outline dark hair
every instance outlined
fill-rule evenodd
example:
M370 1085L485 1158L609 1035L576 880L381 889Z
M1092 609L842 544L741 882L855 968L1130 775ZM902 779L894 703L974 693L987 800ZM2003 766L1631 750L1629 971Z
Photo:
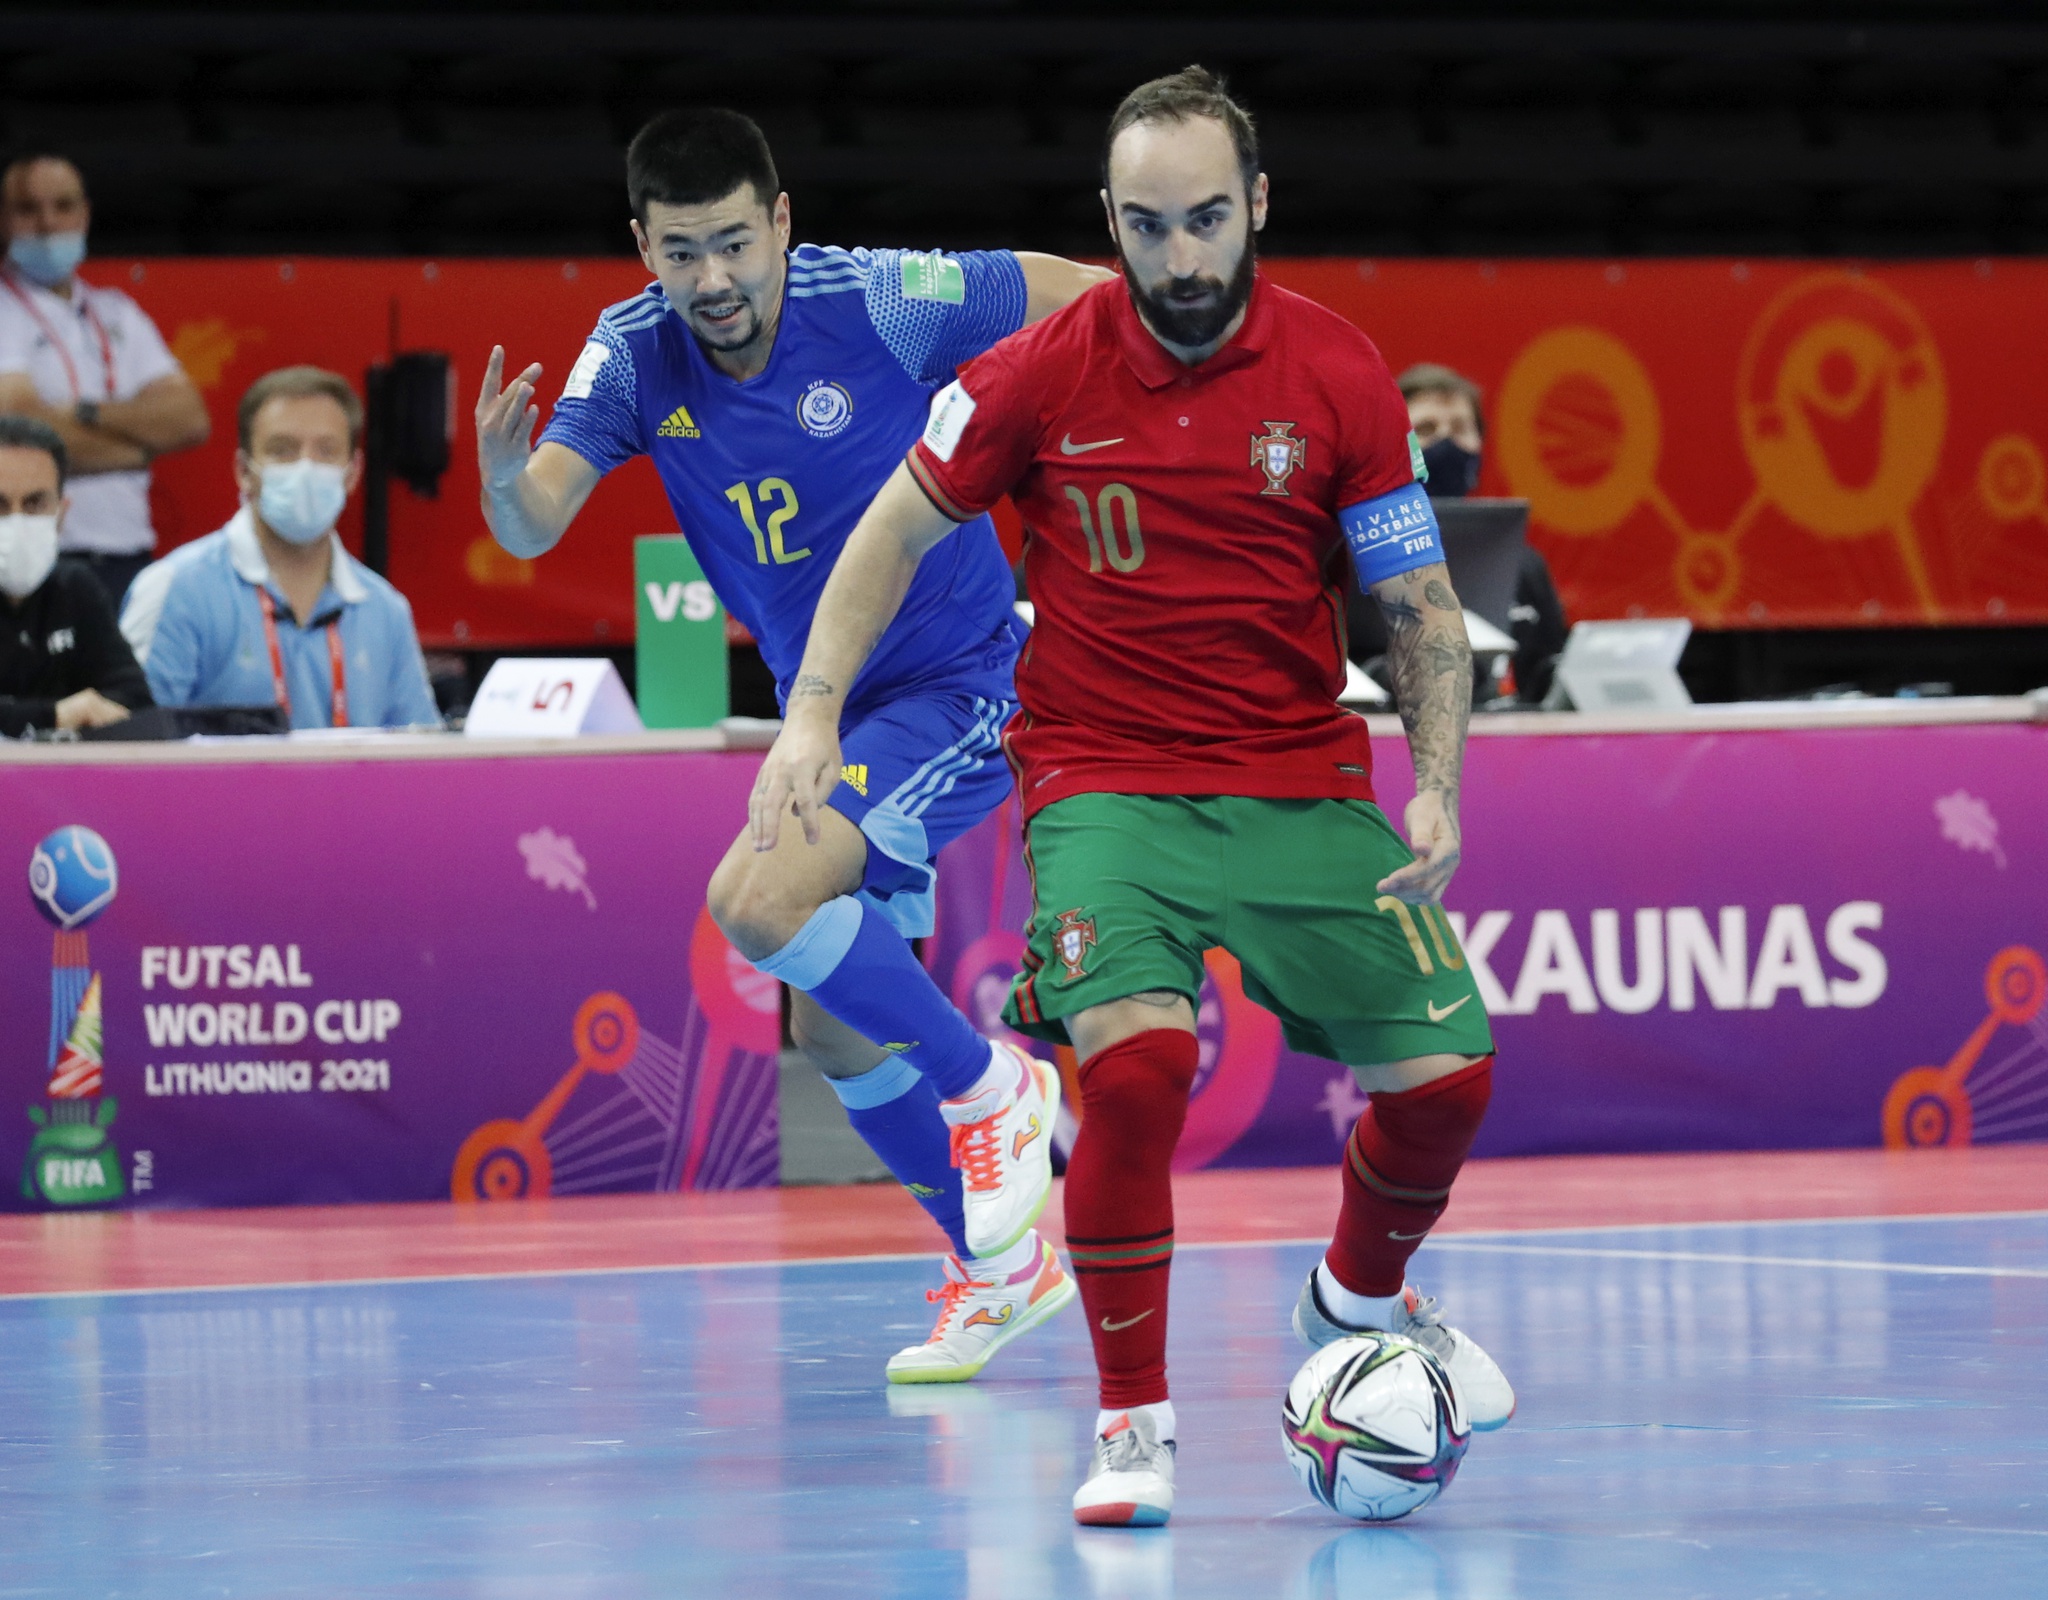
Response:
M66 448L59 434L44 421L17 415L0 415L0 448L18 448L42 451L51 457L56 467L60 491L68 475L68 458Z
M239 447L246 452L251 447L253 424L263 406L273 399L323 397L333 399L341 408L346 418L351 449L359 443L363 426L363 406L348 380L337 373L307 364L273 370L251 383L239 402L237 417Z
M645 224L649 202L683 206L706 204L727 197L743 184L751 184L761 204L772 205L781 187L769 145L759 126L743 114L722 107L663 112L641 127L627 151L627 185L633 216Z
M1425 362L1408 367L1398 377L1397 386L1405 401L1419 394L1440 393L1467 398L1472 407L1476 425L1483 436L1485 426L1482 392L1476 383L1448 366Z
M1199 65L1190 65L1181 71L1146 82L1128 93L1110 118L1102 152L1102 187L1108 190L1110 151L1120 134L1136 124L1151 122L1185 122L1201 118L1220 122L1231 136L1248 200L1261 167L1256 134L1251 114L1230 95L1224 78Z

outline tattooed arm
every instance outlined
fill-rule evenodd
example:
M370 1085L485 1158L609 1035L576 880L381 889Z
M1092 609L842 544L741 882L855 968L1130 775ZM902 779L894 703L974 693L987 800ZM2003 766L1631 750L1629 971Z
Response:
M922 556L958 525L935 508L906 468L899 465L848 537L822 593L811 624L804 657L789 694L783 729L763 764L750 800L750 829L756 851L774 849L784 817L794 808L810 845L819 843L817 812L840 779L839 725L848 689L875 646L897 614Z
M1389 637L1387 661L1397 705L1408 736L1417 789L1404 818L1417 860L1381 881L1378 888L1412 904L1439 899L1460 859L1459 799L1463 752L1472 696L1472 657L1461 610L1445 566L1436 562L1376 583L1371 590L1382 611Z

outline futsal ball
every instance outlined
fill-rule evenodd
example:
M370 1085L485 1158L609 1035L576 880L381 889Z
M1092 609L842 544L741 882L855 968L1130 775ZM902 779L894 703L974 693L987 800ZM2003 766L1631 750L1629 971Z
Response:
M1296 1476L1318 1501L1345 1516L1372 1522L1395 1521L1430 1503L1449 1486L1470 1443L1470 1427L1463 1404L1440 1360L1422 1345L1399 1335L1375 1331L1341 1339L1316 1351L1293 1377L1283 1405L1283 1444Z
M103 837L80 824L58 828L35 847L29 867L29 887L43 914L67 932L84 926L101 913L114 898L118 884L115 858Z

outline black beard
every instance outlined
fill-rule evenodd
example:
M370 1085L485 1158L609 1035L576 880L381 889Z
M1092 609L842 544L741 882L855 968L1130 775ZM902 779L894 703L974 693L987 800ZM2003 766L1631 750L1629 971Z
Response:
M1255 236L1248 225L1239 263L1228 285L1216 278L1200 276L1166 281L1165 292L1198 288L1218 295L1211 305L1191 309L1175 305L1163 295L1141 283L1119 245L1119 261L1128 289L1144 320L1161 340L1186 348L1200 348L1216 341L1245 307L1252 293L1256 263Z

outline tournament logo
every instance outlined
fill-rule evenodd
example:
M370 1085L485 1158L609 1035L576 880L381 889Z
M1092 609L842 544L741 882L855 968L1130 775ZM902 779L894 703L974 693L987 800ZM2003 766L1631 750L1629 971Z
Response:
M1059 912L1053 938L1053 948L1065 968L1065 981L1072 982L1084 977L1087 952L1099 942L1093 917L1084 917L1080 908Z
M29 887L39 909L55 925L46 1105L30 1104L26 1113L37 1129L31 1141L21 1183L23 1197L63 1207L117 1200L125 1191L120 1155L107 1133L117 1115L117 1101L103 1095L102 979L91 969L86 927L113 902L118 882L115 859L104 839L91 829L74 825L57 829L37 846L30 861Z
M797 418L806 432L817 438L831 438L844 431L850 423L853 411L853 400L848 390L836 382L821 379L813 382L805 389L797 404Z
M1294 422L1265 421L1267 433L1251 439L1251 463L1261 469L1266 480L1262 495L1290 496L1286 484L1293 471L1305 464L1305 440L1293 437Z

